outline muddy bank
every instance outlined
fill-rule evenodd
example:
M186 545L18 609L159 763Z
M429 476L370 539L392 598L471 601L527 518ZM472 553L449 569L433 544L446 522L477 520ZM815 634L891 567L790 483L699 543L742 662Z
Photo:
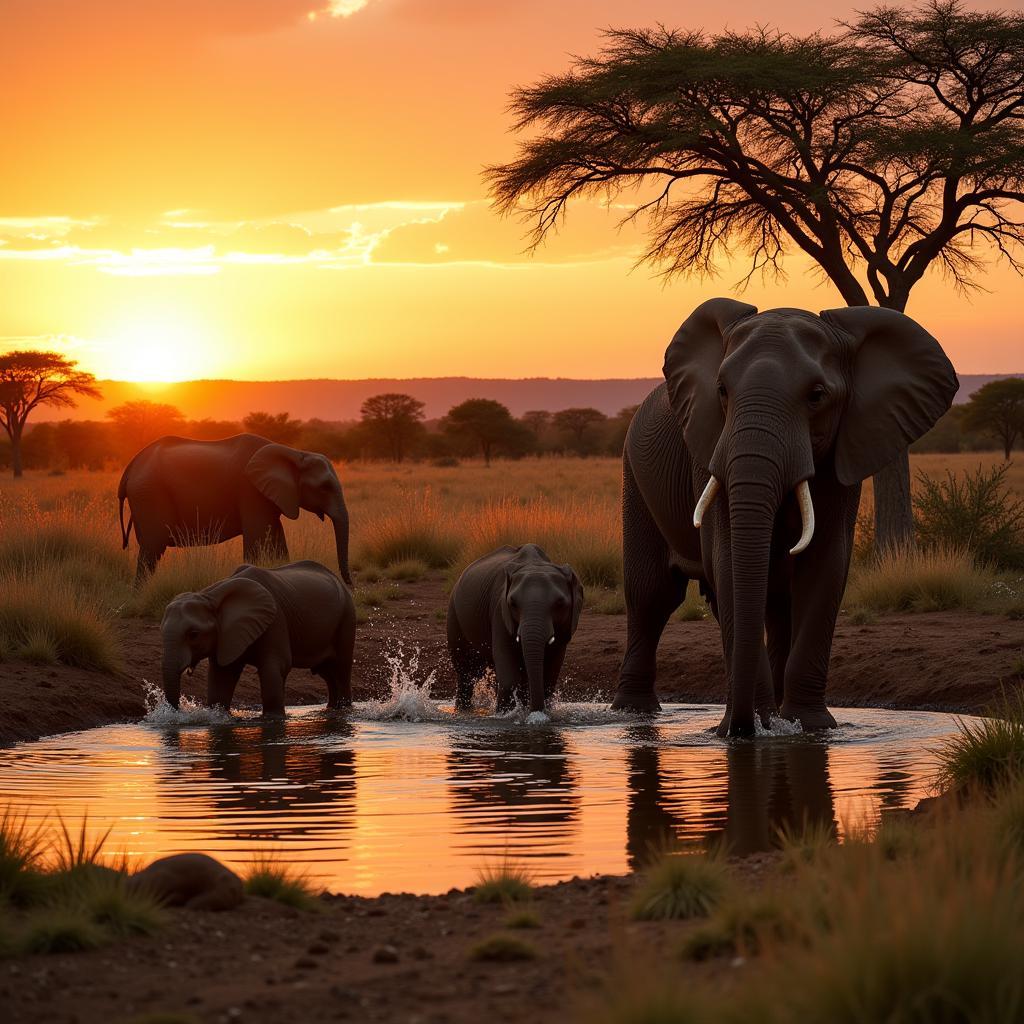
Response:
M841 616L834 640L828 702L835 706L869 706L978 712L999 696L1001 686L1018 684L1024 656L1024 621L968 613L946 612L882 617L872 624L856 625ZM119 624L126 672L115 677L73 669L8 662L0 666L0 745L135 718L145 713L144 680L159 681L160 643L158 624L141 620L127 620ZM442 579L434 578L391 586L391 597L357 631L354 685L356 700L388 693L395 658L419 652L419 679L434 673L433 696L445 698L453 693L454 680L448 663L444 632L444 612L447 600ZM659 648L659 692L664 699L721 703L724 692L719 630L714 621L686 622L671 621ZM585 612L566 659L562 690L565 699L610 699L625 644L626 618ZM298 669L288 678L289 703L320 703L326 698L321 681ZM258 704L258 685L254 672L246 670L236 695L238 703ZM185 685L184 692L201 697L205 694L205 671L201 668Z

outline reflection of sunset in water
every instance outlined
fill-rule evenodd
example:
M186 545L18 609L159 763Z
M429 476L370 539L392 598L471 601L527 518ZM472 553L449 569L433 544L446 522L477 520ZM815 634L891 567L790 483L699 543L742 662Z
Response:
M772 847L779 827L820 821L836 831L914 802L929 792L938 741L955 728L952 715L843 710L838 716L844 727L826 742L795 736L762 737L752 742L723 743L707 733L720 716L717 708L671 706L654 723L618 719L592 705L565 708L569 720L542 727L442 714L428 722L349 720L302 711L281 722L241 719L225 724L157 728L145 725L112 726L0 751L0 770L8 784L3 800L56 826L55 811L75 826L86 812L92 830L112 829L107 850L140 864L165 853L202 850L241 866L260 851L275 850L333 890L365 894L393 891L438 892L472 883L480 866L507 856L528 862L540 881L627 871L668 836L687 842L724 840L738 854Z

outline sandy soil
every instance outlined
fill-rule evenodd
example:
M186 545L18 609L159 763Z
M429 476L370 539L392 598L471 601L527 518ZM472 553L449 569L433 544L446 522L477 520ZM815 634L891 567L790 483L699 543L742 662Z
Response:
M418 1024L500 1021L562 1022L586 1011L620 963L672 958L673 969L718 976L727 984L743 980L724 962L685 966L674 954L691 923L634 922L627 915L633 878L605 877L575 880L536 890L531 906L540 921L540 928L511 930L504 926L510 912L502 906L477 904L467 891L435 896L385 895L373 900L327 895L319 912L297 912L262 899L248 898L238 910L217 914L182 910L168 912L172 923L152 938L133 940L88 953L28 957L0 964L0 1010L8 1024L127 1024L165 1020L159 1014L177 1014L166 1024L244 1022L283 1024L341 1020ZM537 951L536 959L505 963L479 962L471 957L473 946L495 933L517 937ZM745 883L760 884L773 876L771 854L743 861Z
M981 711L999 695L1001 685L1019 682L1024 654L1024 621L992 616L949 612L882 617L870 625L855 625L841 618L835 635L828 698L833 706L869 706L961 711ZM122 622L125 674L116 677L60 667L35 666L11 662L0 665L0 744L140 717L145 712L143 679L159 682L160 642L158 624L139 619ZM393 585L394 600L388 600L357 632L354 683L356 699L386 695L392 670L387 657L396 655L400 644L407 657L418 648L421 678L436 670L435 697L452 696L454 681L447 658L443 614L448 602L441 577ZM720 703L725 699L719 628L713 621L671 622L664 633L659 652L659 694L665 699ZM561 690L565 699L611 699L625 642L625 616L585 613L568 652ZM321 681L297 669L288 681L288 703L320 703L326 699ZM256 674L247 669L236 695L236 702L258 704ZM205 693L205 672L201 667L191 680L185 680L185 692L201 698Z

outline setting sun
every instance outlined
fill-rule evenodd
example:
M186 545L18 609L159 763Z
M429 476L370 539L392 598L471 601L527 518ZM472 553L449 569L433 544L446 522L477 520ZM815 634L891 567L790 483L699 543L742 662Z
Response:
M213 354L209 339L200 324L169 311L143 313L133 316L114 329L100 351L98 374L113 379L125 379L145 383L169 383L210 377L213 363Z

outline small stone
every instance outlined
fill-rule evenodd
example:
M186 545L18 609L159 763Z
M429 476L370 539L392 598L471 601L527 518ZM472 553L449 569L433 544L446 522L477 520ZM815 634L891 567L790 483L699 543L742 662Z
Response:
M398 950L392 945L383 945L374 950L372 957L373 963L390 964L397 963L399 960Z
M416 946L411 951L411 956L417 960L425 960L433 958L434 954L423 946Z

